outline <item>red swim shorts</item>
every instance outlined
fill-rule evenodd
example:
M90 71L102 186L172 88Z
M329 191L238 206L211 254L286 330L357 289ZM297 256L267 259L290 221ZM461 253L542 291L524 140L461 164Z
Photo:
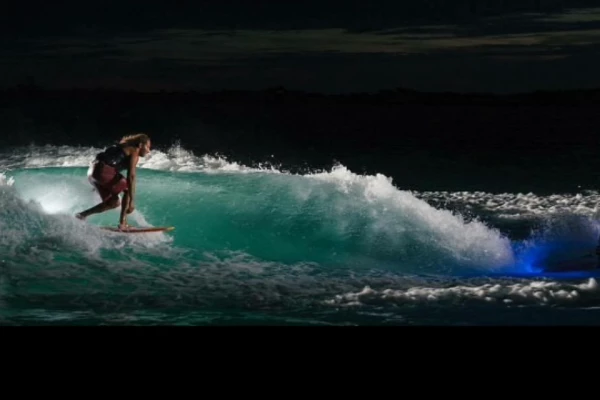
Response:
M110 198L110 197L119 195L122 192L127 190L128 186L127 181L123 175L115 168L98 161L91 166L88 172L88 178L90 182L97 190L103 202Z

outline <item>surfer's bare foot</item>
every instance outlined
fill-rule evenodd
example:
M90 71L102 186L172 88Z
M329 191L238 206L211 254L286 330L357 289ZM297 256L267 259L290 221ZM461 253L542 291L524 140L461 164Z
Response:
M74 216L77 218L81 220L85 220L85 216L84 216L80 213L78 213Z
M119 224L118 229L122 231L128 230L129 229L129 225L127 224Z

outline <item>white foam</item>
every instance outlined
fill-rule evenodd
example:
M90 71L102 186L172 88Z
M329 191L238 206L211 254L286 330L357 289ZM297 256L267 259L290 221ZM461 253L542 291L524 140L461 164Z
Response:
M472 301L484 303L501 303L515 305L568 305L600 297L597 280L590 278L586 283L574 284L555 282L536 281L527 283L503 284L487 284L479 286L456 286L445 288L415 287L405 290L395 290L391 289L379 290L374 290L367 286L361 292L354 292L338 295L331 299L325 301L325 304L334 306L347 307L370 305L402 305L436 303L448 304L457 302Z
M21 176L19 179L19 196L27 202L36 202L46 214L73 214L76 210L80 210L88 208L90 204L94 204L99 202L99 198L87 181L85 174L79 177L75 176L66 176L55 180L41 172L33 176Z
M13 177L7 177L6 174L0 172L0 186L12 186L14 183L15 182Z
M596 216L598 212L598 205L600 201L600 193L593 191L586 191L582 193L570 194L555 194L544 196L527 193L509 193L495 194L478 191L474 192L463 192L431 191L429 192L415 192L416 196L426 201L447 206L464 207L468 209L479 210L492 213L499 218L514 219L545 217L550 215L567 214L575 214L587 216Z
M198 156L177 144L172 146L164 152L155 149L146 157L140 159L138 167L156 170L179 172L196 172L219 173L227 172L244 173L281 173L277 168L269 164L260 164L256 167L250 167L234 162L230 162L224 156L216 155L208 155ZM14 149L0 157L0 169L7 170L21 168L73 167L88 167L98 153L104 149L93 147L56 146L47 145L45 146L31 146Z
M102 149L91 147L55 146L47 145L45 146L30 146L19 151L13 151L11 157L7 160L11 161L10 167L15 168L32 168L55 167L77 167L88 166L95 156Z
M462 216L443 209L437 209L417 197L410 191L399 190L392 183L392 179L380 174L372 176L363 176L353 173L343 166L337 166L330 172L312 174L307 177L332 183L346 196L357 197L359 201L351 203L359 204L365 201L370 204L369 210L375 222L371 227L373 234L383 232L388 237L401 239L405 237L415 238L427 244L429 248L441 250L450 254L463 265L492 268L499 268L514 264L514 257L509 239L502 236L498 230L490 228L480 221L466 222Z
M15 181L12 177L7 180L5 174L0 174L0 240L0 244L5 252L16 249L28 240L34 239L33 243L39 243L42 247L46 246L51 254L55 245L59 243L75 248L88 254L97 253L100 249L121 248L127 246L150 248L163 243L172 242L172 238L162 233L150 235L140 238L135 235L120 235L102 230L96 226L78 220L73 217L73 207L82 206L76 201L82 201L80 196L73 196L72 190L64 190L71 188L68 184L41 188L35 185L25 186L25 193L17 193L13 185ZM137 210L130 216L142 226L148 226L143 216ZM73 203L69 203L68 199L78 199ZM11 182L10 185L2 185L4 181ZM90 191L86 190L90 197L94 194ZM36 252L35 247L30 250Z

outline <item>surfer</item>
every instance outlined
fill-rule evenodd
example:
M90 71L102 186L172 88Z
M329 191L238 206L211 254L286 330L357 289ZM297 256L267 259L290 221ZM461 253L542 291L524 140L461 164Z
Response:
M88 179L98 192L101 198L102 202L91 208L76 214L77 218L83 220L90 215L107 211L121 206L119 229L123 230L127 228L127 214L131 214L135 209L134 202L136 187L136 169L139 157L145 157L151 150L151 141L149 136L143 133L124 136L118 143L109 147L102 152L98 154L88 170ZM127 168L127 179L120 173ZM123 192L122 202L119 199L119 195Z

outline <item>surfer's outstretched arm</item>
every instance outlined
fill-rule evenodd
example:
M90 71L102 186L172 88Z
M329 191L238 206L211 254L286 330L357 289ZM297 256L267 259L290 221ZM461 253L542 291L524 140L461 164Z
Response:
M122 229L127 227L127 214L126 212L129 206L127 205L130 203L129 196L129 192L125 190L121 203L121 210L119 224L119 228Z

